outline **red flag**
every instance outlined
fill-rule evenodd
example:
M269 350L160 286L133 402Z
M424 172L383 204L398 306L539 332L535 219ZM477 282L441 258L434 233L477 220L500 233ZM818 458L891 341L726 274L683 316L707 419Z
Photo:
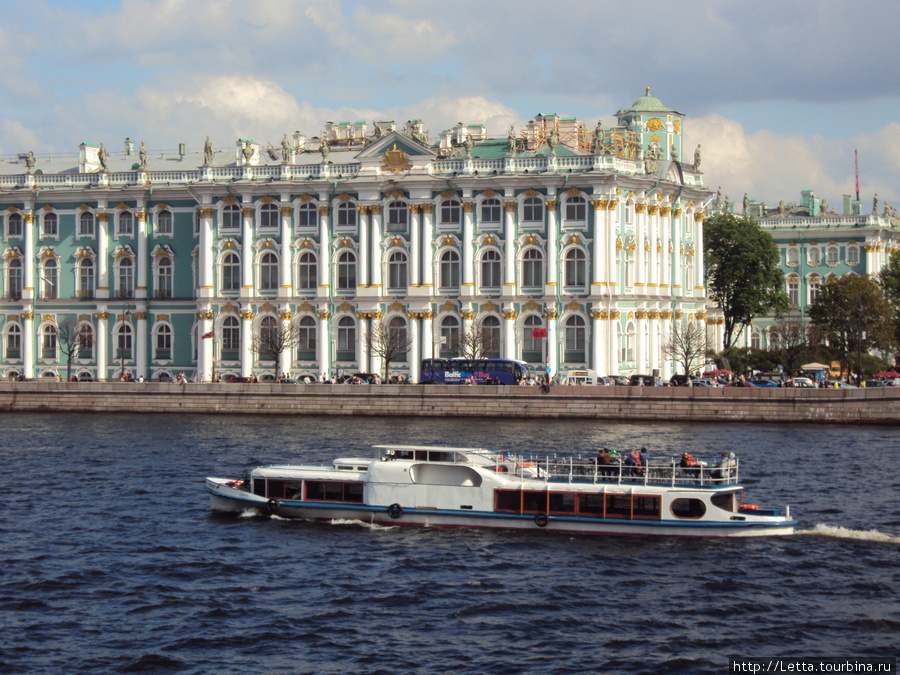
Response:
M547 338L547 328L536 328L532 330L532 338Z
M214 337L214 333L215 332L211 331L207 333L206 333L201 336L201 339L207 339L212 338Z

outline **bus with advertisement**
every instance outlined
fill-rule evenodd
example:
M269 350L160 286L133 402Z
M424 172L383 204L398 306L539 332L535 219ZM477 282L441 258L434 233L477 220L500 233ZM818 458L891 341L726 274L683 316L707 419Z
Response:
M420 380L424 384L469 384L473 383L478 384L487 384L490 377L490 384L518 385L523 379L537 381L534 367L525 362L511 359L495 358L468 359L462 358L447 358L423 359Z

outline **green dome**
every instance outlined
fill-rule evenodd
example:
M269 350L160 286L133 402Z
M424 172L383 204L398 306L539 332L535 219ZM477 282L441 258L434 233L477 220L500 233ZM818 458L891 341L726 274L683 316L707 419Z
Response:
M658 99L650 94L650 88L648 85L645 95L636 100L630 108L619 111L618 115L641 112L658 112L675 113L676 111L671 110Z

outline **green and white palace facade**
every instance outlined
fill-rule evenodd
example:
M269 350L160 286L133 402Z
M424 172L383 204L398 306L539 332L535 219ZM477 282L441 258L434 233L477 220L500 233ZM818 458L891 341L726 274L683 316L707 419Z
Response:
M683 115L666 107L648 91L617 117L617 126L590 129L576 119L545 113L504 137L489 139L482 124L458 125L429 140L422 122L327 123L320 138L286 134L279 148L241 139L231 147L190 150L182 143L175 152L148 151L129 140L117 149L82 142L77 156L16 155L0 161L0 220L2 247L0 376L36 378L67 375L59 338L63 325L89 331L92 339L74 355L74 374L101 380L117 379L123 370L147 378L180 373L203 380L235 374L266 380L277 376L273 361L253 350L253 336L281 321L298 327L299 340L281 359L281 370L295 376L384 371L365 338L381 320L411 338L411 348L389 370L418 382L423 357L455 357L450 345L474 323L495 338L492 355L520 359L557 375L585 367L604 374L673 373L675 365L663 349L676 324L706 321L702 242L704 207L712 196L703 183L698 149L691 164L682 160ZM533 337L535 328L546 328L547 338Z

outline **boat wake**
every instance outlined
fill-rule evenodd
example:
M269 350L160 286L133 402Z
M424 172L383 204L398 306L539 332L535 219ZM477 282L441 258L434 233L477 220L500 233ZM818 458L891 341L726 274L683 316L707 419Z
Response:
M361 527L373 530L388 530L393 529L397 526L387 526L374 523L350 519L333 519L329 522L334 525Z
M883 543L900 544L900 536L885 533L874 530L853 530L848 528L837 526L833 526L819 523L811 530L796 531L796 534L801 535L818 536L869 541Z

